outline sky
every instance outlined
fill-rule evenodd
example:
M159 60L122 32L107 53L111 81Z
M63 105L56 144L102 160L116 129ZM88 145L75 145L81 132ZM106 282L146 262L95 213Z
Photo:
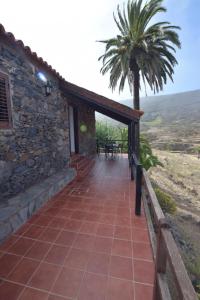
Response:
M98 62L98 57L104 53L104 45L95 41L114 37L118 32L113 19L113 12L115 12L118 4L122 5L126 1L118 0L51 0L8 0L4 1L0 0L0 21L7 31L12 32L16 38L21 40L59 72L66 80L105 96L117 101L132 98L127 84L124 91L119 94L117 89L113 93L109 88L109 75L103 76L100 74L101 62ZM182 49L177 51L177 57L179 64L175 69L174 83L168 82L161 94L177 93L191 90L200 89L200 78L199 74L200 66L200 0L164 0L164 4L168 11L167 13L159 15L155 20L169 21L175 25L179 25L182 29L180 32L180 37L182 44ZM141 96L146 96L143 86L141 89ZM148 96L153 95L151 91L147 89Z

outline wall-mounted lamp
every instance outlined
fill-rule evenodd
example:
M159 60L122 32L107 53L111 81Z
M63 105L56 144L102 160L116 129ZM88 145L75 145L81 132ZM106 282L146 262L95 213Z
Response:
M51 81L48 80L45 85L45 92L46 96L47 96L51 95L52 91L52 86Z
M38 78L43 82L44 82L44 91L46 96L47 96L51 95L53 86L52 85L51 81L49 79L48 81L46 77L42 72L38 72L37 75Z

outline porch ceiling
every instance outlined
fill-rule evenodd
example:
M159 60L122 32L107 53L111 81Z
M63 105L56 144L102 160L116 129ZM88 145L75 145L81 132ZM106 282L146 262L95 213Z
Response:
M103 114L114 119L123 123L128 124L133 121L138 121L143 114L143 111L136 110L105 97L71 83L66 81L62 81L61 83L61 87L63 91L65 94L74 96L83 101L98 112Z

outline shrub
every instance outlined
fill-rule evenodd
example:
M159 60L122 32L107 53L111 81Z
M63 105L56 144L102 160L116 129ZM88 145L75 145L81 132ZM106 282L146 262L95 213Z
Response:
M159 165L159 166L163 166L163 165L159 160L157 156L153 155L153 153L149 141L148 143L148 139L143 135L141 135L140 138L140 161L144 169L148 170L152 167L155 167Z
M154 189L160 205L164 213L175 214L177 209L175 201L173 200L171 196L166 193L159 188L158 187Z

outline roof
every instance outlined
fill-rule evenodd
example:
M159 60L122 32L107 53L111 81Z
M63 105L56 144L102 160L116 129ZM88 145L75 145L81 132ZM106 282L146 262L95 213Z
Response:
M138 120L143 114L143 112L138 110L133 109L125 105L119 103L115 101L100 95L81 87L71 83L67 81L50 65L40 57L27 46L24 45L23 41L19 40L16 40L14 35L10 32L6 32L2 24L0 24L0 38L3 37L5 38L14 45L23 50L28 57L32 60L38 63L41 67L48 71L57 78L60 82L62 88L65 92L76 96L86 102L96 110L110 117L125 123L129 123L132 120Z

